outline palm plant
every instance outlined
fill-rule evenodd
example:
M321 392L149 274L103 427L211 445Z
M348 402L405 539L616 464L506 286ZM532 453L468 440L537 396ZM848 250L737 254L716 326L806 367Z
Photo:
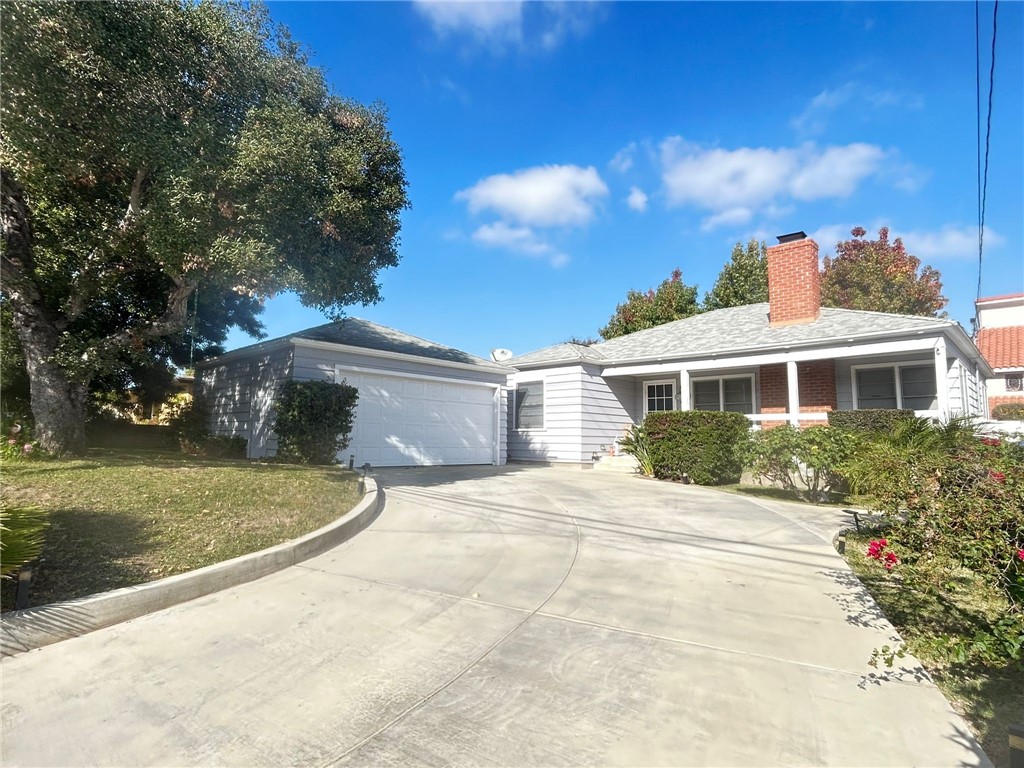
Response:
M26 564L36 559L42 550L45 530L48 525L47 512L41 508L30 506L21 506L9 507L0 504L0 578L12 578Z

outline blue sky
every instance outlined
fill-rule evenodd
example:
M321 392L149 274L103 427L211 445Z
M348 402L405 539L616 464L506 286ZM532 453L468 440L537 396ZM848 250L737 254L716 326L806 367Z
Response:
M646 290L680 267L685 281L709 291L735 243L803 229L817 239L825 255L858 224L873 232L885 224L923 261L941 270L949 314L968 328L978 279L974 3L625 3L299 2L270 4L272 15L307 47L337 93L363 102L382 101L389 110L392 133L403 151L412 207L403 217L400 266L382 273L383 302L347 312L483 356L495 346L522 353L576 336L595 336L630 288ZM1024 291L1024 3L1000 4L981 295ZM325 322L323 316L284 294L267 302L263 318L271 337ZM983 107L987 92L992 3L981 3ZM254 342L237 331L228 340L229 349Z

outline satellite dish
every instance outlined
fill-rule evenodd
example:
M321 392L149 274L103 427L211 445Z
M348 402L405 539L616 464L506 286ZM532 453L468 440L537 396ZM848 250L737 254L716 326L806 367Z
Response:
M490 353L492 360L496 362L503 362L509 360L514 356L512 350L501 348L491 349Z

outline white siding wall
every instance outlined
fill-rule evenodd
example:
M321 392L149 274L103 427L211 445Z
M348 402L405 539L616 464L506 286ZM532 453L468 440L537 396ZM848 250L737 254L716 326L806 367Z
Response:
M982 391L984 382L979 382L976 372L975 363L958 355L949 358L948 379L950 410L953 415L980 416L985 416L985 399Z
M519 372L513 376L513 388L509 395L509 420L508 455L511 460L580 463L590 463L601 445L609 446L624 433L626 426L635 422L639 402L636 383L631 379L603 379L597 366L575 364L562 367ZM514 430L514 383L518 382L544 381L544 428L537 430Z
M499 394L500 407L499 430L499 464L505 464L508 457L508 406L507 397L508 375L501 373L455 368L416 362L337 351L316 347L300 346L295 347L294 354L293 375L296 380L316 380L335 381L335 366L339 365L360 368L371 368L384 372L405 373L492 383L502 385L502 390Z
M261 458L276 453L277 441L270 428L272 406L276 382L289 376L292 361L291 348L285 347L268 352L197 369L197 394L208 403L211 413L209 427L214 434L245 437L248 442L248 457Z
M590 460L589 453L584 460L581 433L582 395L581 381L584 368L580 365L572 365L563 367L520 372L513 375L512 390L509 394L509 407L508 456L510 460L524 460L579 463ZM544 428L536 430L514 430L514 382L531 382L544 381Z

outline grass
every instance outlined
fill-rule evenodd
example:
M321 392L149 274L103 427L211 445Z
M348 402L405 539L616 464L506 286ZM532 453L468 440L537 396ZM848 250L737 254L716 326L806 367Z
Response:
M774 486L744 483L735 483L714 486L716 490L721 490L726 492L758 498L800 503L809 503L799 497L795 492ZM819 506L846 507L856 503L853 498L840 494L834 494L831 500L820 503Z
M10 504L34 504L49 510L50 522L41 558L34 569L30 605L39 605L141 583L192 570L281 543L314 530L344 515L358 502L356 474L338 468L256 463L243 460L200 459L175 452L93 450L80 459L4 463L3 500ZM9 586L4 591L4 607L14 600Z
M907 648L922 662L946 697L967 721L984 749L998 768L1009 768L1008 725L1024 723L1024 674L1020 667L992 668L980 664L950 665L937 647L936 638L941 635L972 638L975 632L1006 612L1005 598L970 572L960 571L941 581L909 584L888 573L865 555L871 535L848 533L846 538L845 556L855 573L905 640Z

